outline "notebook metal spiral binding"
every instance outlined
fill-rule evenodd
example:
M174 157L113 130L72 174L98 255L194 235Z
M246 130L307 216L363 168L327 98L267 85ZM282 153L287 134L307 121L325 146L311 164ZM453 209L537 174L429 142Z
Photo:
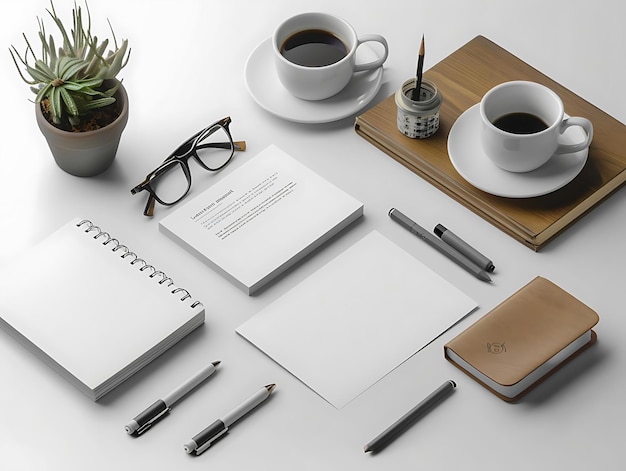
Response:
M85 234L96 230L96 234L92 237L95 241L104 236L105 240L101 244L105 246L110 244L114 244L111 250L114 253L120 250L124 252L121 256L122 260L128 257L134 257L130 265L142 264L140 271L153 270L149 277L152 278L162 277L157 283L162 284L167 283L167 287L174 287L171 291L172 294L181 293L180 301L184 301L192 296L186 289L174 286L174 283L173 279L164 273L140 258L125 245L121 244L119 240L113 237L107 232L104 231L89 220L84 219L77 223L77 227L88 225L84 230ZM200 301L194 301L191 305L192 308L202 304Z

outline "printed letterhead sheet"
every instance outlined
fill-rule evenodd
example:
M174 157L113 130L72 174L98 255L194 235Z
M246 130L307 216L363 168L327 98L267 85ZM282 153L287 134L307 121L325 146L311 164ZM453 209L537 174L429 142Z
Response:
M361 216L363 212L363 204L326 180L277 147L273 145L254 156L248 162L161 221L159 229L214 268L247 293L251 294Z
M336 408L340 409L476 308L476 302L378 232L373 231L240 326L236 331L299 379Z

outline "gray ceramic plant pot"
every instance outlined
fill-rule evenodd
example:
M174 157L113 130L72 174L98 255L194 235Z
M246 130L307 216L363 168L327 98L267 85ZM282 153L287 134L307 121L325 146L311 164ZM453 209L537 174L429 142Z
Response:
M46 140L58 166L69 174L84 177L94 176L109 168L115 158L122 133L128 120L128 96L122 84L118 90L115 96L121 108L121 113L115 121L104 127L93 131L81 132L69 132L57 128L48 122L41 111L39 104L35 105L37 123Z

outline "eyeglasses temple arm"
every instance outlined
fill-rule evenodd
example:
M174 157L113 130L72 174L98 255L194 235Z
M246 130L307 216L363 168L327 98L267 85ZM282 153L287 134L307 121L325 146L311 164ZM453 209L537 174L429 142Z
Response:
M218 148L223 149L227 149L231 146L230 142L222 142L218 143L214 142L213 143L199 144L195 149ZM246 151L246 141L234 141L233 144L236 151Z
M153 217L155 205L155 197L150 194L143 212L144 216L151 217Z

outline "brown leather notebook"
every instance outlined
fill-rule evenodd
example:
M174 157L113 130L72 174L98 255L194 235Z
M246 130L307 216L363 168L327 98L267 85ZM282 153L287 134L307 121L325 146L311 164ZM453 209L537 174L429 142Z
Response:
M600 320L596 312L552 282L542 277L536 277L444 346L444 356L467 374L505 401L516 401L568 360L595 342L597 336L591 329Z
M442 92L443 102L440 114L440 128L435 135L426 139L411 139L397 131L396 118L397 109L393 95L356 117L355 128L357 133L420 176L495 226L534 250L538 250L623 184L626 179L626 126L589 103L486 38L478 36L425 72L424 77L434 82ZM594 126L594 136L585 167L571 182L551 193L530 198L510 198L494 195L477 189L460 176L448 157L447 138L452 125L462 113L480 101L484 93L496 85L511 80L528 80L544 84L556 92L564 102L566 113L572 116L583 116L591 120Z

